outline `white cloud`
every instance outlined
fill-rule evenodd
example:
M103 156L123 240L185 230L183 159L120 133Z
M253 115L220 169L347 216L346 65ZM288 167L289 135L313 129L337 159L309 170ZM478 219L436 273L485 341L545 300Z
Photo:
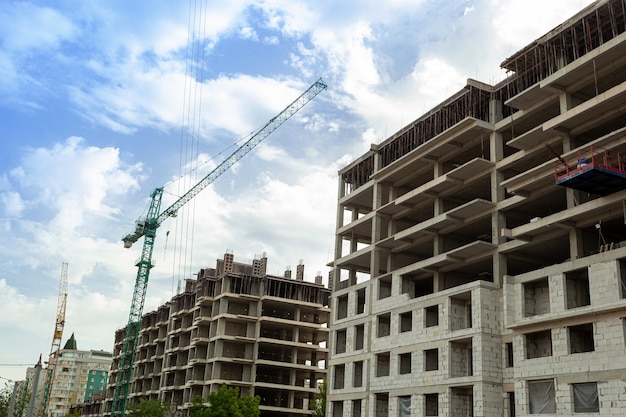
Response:
M3 49L23 53L30 49L48 49L57 47L61 42L71 39L79 33L74 23L60 12L48 7L39 7L27 2L14 2L10 4L4 3L0 8L0 19L3 23L0 27L0 37Z
M3 208L4 216L11 218L21 217L20 216L25 206L18 192L5 192L0 194L0 202Z
M24 191L21 198L31 207L43 206L54 209L54 222L63 230L72 230L83 225L83 218L85 213L95 214L101 216L109 216L119 211L117 207L110 206L106 199L112 195L121 194L138 187L137 180L132 176L138 167L129 167L130 173L120 171L119 150L110 148L83 147L84 140L73 136L63 144L57 144L52 148L39 148L31 150L23 160L21 166L11 171L11 176Z

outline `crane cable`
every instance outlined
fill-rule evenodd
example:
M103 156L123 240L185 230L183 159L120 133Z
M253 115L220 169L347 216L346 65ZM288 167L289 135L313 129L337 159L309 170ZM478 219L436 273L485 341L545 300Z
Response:
M186 54L185 83L184 87L179 158L179 170L178 195L182 195L193 184L197 182L199 167L198 163L199 153L200 122L203 87L203 66L204 53L203 42L206 31L206 0L196 0L190 2L188 20L188 32ZM172 267L172 295L174 294L175 282L188 273L185 269L185 265L192 266L194 220L195 216L195 201L191 205L180 212L175 221L174 230L173 248L174 252Z

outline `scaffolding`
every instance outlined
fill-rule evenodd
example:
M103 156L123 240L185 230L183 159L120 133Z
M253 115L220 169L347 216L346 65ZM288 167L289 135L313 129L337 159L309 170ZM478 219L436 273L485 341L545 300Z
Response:
M504 61L500 66L509 73L506 79L494 87L486 86L482 87L478 82L470 83L462 90L379 145L375 146L363 156L340 173L345 196L367 183L374 172L387 166L468 117L490 122L489 103L493 100L501 102L502 117L509 117L515 110L505 104L508 100L586 54L603 45L626 31L626 0L609 0L591 5L563 24L554 29ZM375 165L375 155L380 155L379 167Z

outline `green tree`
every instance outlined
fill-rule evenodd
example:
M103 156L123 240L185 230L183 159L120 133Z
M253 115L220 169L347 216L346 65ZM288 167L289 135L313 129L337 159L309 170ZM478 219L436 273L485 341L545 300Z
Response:
M325 378L320 384L319 388L320 394L309 403L309 408L312 412L312 417L326 417L326 408L327 386L327 382Z
M234 387L230 388L223 384L218 391L210 393L206 401L209 405L204 405L200 397L195 398L192 403L191 414L192 417L257 417L261 414L259 408L260 398L257 396L240 396L238 388Z
M8 412L12 390L7 383L4 387L0 389L0 417L8 417Z
M66 417L80 417L81 413L82 412L78 409L77 409L72 413L70 413L66 414Z
M138 403L131 403L127 405L126 409L128 413L135 417L164 417L165 411L169 410L169 406L164 401L158 400L148 400L141 398Z

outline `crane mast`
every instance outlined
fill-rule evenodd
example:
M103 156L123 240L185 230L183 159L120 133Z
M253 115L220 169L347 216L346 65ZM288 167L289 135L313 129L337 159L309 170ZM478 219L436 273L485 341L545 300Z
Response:
M328 86L320 78L295 100L258 130L254 132L249 139L188 191L165 210L160 211L163 192L163 188L156 188L151 195L151 202L146 217L136 222L135 230L122 238L125 247L129 248L139 239L143 236L144 240L141 255L136 265L138 268L129 317L120 358L117 377L115 383L111 413L111 417L120 417L125 414L126 404L129 392L135 353L139 334L143 309L150 270L153 266L152 259L153 248L157 229L168 217L175 216L178 210L232 166Z
M44 394L41 409L39 416L46 416L47 409L50 399L59 352L64 329L67 297L67 281L68 263L63 261L62 265L61 278L58 296L55 326L53 336L47 369L44 390Z

